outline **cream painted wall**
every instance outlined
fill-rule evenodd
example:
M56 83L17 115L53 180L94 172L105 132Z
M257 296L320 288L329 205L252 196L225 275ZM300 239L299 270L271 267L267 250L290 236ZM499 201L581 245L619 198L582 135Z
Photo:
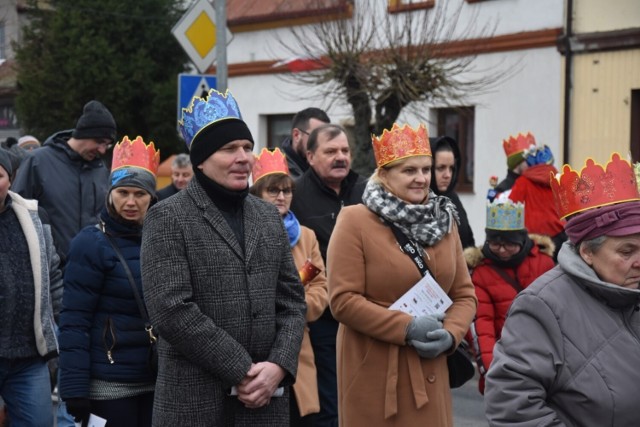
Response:
M579 33L585 33L617 30L640 27L640 0L574 0L574 32Z
M630 50L577 55L574 59L574 71L575 81L580 83L575 85L572 103L572 143L570 164L575 167L580 167L588 156L599 162L607 162L612 151L618 151L625 155L629 152L630 144L631 88L640 89L640 49Z

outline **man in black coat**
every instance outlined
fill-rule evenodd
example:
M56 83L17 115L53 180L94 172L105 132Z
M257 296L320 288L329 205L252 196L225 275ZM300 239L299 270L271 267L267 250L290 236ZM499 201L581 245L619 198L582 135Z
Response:
M322 109L311 107L300 111L294 116L292 122L291 135L284 140L281 145L282 150L286 156L290 175L293 179L297 179L309 169L309 164L306 157L307 145L310 133L316 128L331 121L328 116Z
M310 167L297 181L291 208L301 224L314 230L317 238L322 256L326 264L326 250L341 207L361 203L366 181L355 172L350 170L351 154L346 132L341 126L333 124L325 124L314 129L309 136L307 147L307 159ZM337 409L336 357L336 337L338 325L328 308L317 321L309 324L311 340L316 362L321 410L315 424L315 426L338 426ZM327 264L327 271L332 267Z

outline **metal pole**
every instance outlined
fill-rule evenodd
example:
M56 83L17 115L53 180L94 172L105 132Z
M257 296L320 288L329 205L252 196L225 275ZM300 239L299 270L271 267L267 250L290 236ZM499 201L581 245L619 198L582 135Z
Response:
M216 85L219 92L225 93L227 89L227 76L228 78L227 56L226 45L227 47L226 32L226 23L227 19L226 8L226 0L215 0L216 20Z

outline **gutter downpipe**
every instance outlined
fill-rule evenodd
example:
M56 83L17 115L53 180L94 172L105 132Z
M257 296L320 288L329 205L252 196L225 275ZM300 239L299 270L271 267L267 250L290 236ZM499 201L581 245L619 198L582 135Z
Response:
M570 157L571 116L572 73L572 63L573 55L572 48L573 26L573 0L567 0L566 33L564 38L565 52L564 101L564 109L563 144L563 160L565 164L569 163Z

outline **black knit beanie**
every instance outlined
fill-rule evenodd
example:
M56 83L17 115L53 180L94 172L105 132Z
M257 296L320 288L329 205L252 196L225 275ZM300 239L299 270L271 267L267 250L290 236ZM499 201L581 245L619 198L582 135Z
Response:
M250 131L244 121L233 118L219 121L212 124L202 129L192 140L190 150L190 158L194 169L220 148L230 142L237 140L249 140L253 143L254 141Z
M486 241L501 243L514 243L519 245L522 247L528 238L528 233L526 229L516 230L505 230L485 229L486 235Z
M12 159L10 153L6 150L2 148L0 148L0 167L3 167L6 171L10 178L13 172L12 163Z
M115 142L116 136L116 123L111 113L103 104L95 100L91 100L84 106L82 115L78 120L75 129L73 130L72 137L78 139L108 139Z

